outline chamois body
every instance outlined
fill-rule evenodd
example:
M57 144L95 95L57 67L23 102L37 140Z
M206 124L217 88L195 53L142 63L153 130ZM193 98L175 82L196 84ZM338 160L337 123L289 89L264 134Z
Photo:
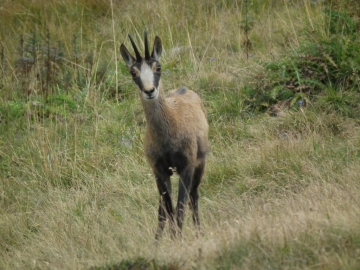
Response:
M136 55L136 59L129 53L125 46L121 44L121 53L129 68L135 82L139 87L141 100L145 115L147 124L145 140L145 152L148 162L151 166L155 176L160 197L158 218L159 222L156 235L156 239L160 238L167 219L170 220L171 231L174 236L177 231L181 234L184 217L184 209L185 205L190 197L190 206L193 212L193 222L199 230L200 226L198 211L198 190L204 171L207 153L209 152L208 131L208 124L206 118L206 112L200 97L194 92L183 87L165 94L162 86L160 60L162 49L161 40L156 36L152 55L148 53L147 36L145 32L145 58L141 57L130 35L129 36ZM174 170L180 175L178 199L176 211L173 210L170 178Z
M186 158L186 163L190 163L196 167L202 162L205 157L208 150L208 128L205 109L199 96L194 92L185 88L181 88L177 90L170 91L166 97L162 92L155 107L147 102L143 102L147 126L145 141L145 150L148 161L152 168L163 167L168 170L170 168L176 168L178 172L184 165L178 162L182 161L180 157Z

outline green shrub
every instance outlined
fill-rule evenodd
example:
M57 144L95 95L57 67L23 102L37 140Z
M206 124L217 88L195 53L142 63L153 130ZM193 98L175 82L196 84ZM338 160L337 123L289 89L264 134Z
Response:
M360 39L356 36L357 26L357 22L345 14L337 12L330 12L326 11L326 15L329 22L328 27L329 37L325 39L321 39L310 42L304 45L292 54L277 61L265 64L263 73L258 75L257 82L253 85L249 86L244 89L244 95L247 102L253 110L264 111L279 103L287 101L287 105L291 107L301 106L319 99L318 97L329 96L325 99L327 103L335 102L338 103L341 95L342 104L350 104L352 108L357 109L359 108L352 103L353 92L360 92ZM346 115L355 115L358 111L352 113L339 109L340 112L344 111ZM333 98L335 93L338 98Z

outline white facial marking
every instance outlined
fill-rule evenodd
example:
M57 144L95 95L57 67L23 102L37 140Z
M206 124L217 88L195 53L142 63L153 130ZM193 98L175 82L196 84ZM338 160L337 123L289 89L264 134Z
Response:
M154 74L152 69L147 63L143 62L140 68L140 79L143 85L142 94L143 99L149 101L155 100L159 97L159 92L158 88L155 88L154 83ZM151 89L156 89L150 94L149 96L149 91L153 90Z
M155 86L153 85L154 79L154 75L152 70L151 67L144 62L143 62L140 69L140 78L144 88L143 90L149 90L153 88Z

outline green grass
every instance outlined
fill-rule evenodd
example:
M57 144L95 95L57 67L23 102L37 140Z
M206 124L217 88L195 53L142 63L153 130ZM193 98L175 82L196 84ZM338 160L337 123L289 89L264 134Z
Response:
M0 269L358 269L360 264L360 211L358 198L360 169L359 108L359 6L357 1L310 1L306 0L274 1L249 0L247 15L244 1L134 1L130 3L118 1L18 1L0 3ZM165 89L187 86L200 94L209 113L211 149L204 179L200 189L200 212L204 235L196 239L190 214L186 216L183 240L171 240L168 227L161 242L155 246L154 237L157 220L158 194L151 170L143 154L145 120L136 88L119 54L119 45L124 42L128 45L127 34L131 33L140 44L144 30L148 30L151 38L158 34L164 43L163 78ZM247 45L244 29L249 29L248 36L251 46Z

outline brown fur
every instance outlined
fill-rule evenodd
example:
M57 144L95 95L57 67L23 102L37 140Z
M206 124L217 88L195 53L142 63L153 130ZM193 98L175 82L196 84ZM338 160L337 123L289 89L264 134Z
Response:
M162 155L163 151L167 146L171 146L174 152L181 151L185 151L188 159L196 168L200 161L197 157L198 150L202 151L205 155L209 152L208 133L208 124L206 118L206 111L200 98L196 93L191 90L186 90L186 94L180 95L175 94L177 90L173 90L166 95L161 91L158 103L158 108L154 108L153 104L147 102L143 102L143 106L145 113L147 123L147 127L145 141L145 151L149 164L154 168L156 159ZM184 143L190 147L184 149Z
M156 37L151 57L148 51L147 36L145 32L145 59L141 57L134 42L130 37L136 55L136 59L129 53L125 46L121 44L121 54L131 71L134 80L140 90L140 96L145 114L147 125L145 140L145 151L147 159L153 170L160 196L158 220L159 222L156 239L160 239L166 220L170 218L171 231L173 236L177 232L181 233L184 217L184 208L189 197L191 208L193 212L193 221L199 230L200 224L198 212L198 190L204 171L207 155L209 151L208 130L208 124L206 118L206 111L202 101L196 93L185 88L171 91L165 95L161 81L161 67L159 62L162 50L161 39ZM178 200L175 221L172 201L172 192L170 178L174 171L180 175Z

